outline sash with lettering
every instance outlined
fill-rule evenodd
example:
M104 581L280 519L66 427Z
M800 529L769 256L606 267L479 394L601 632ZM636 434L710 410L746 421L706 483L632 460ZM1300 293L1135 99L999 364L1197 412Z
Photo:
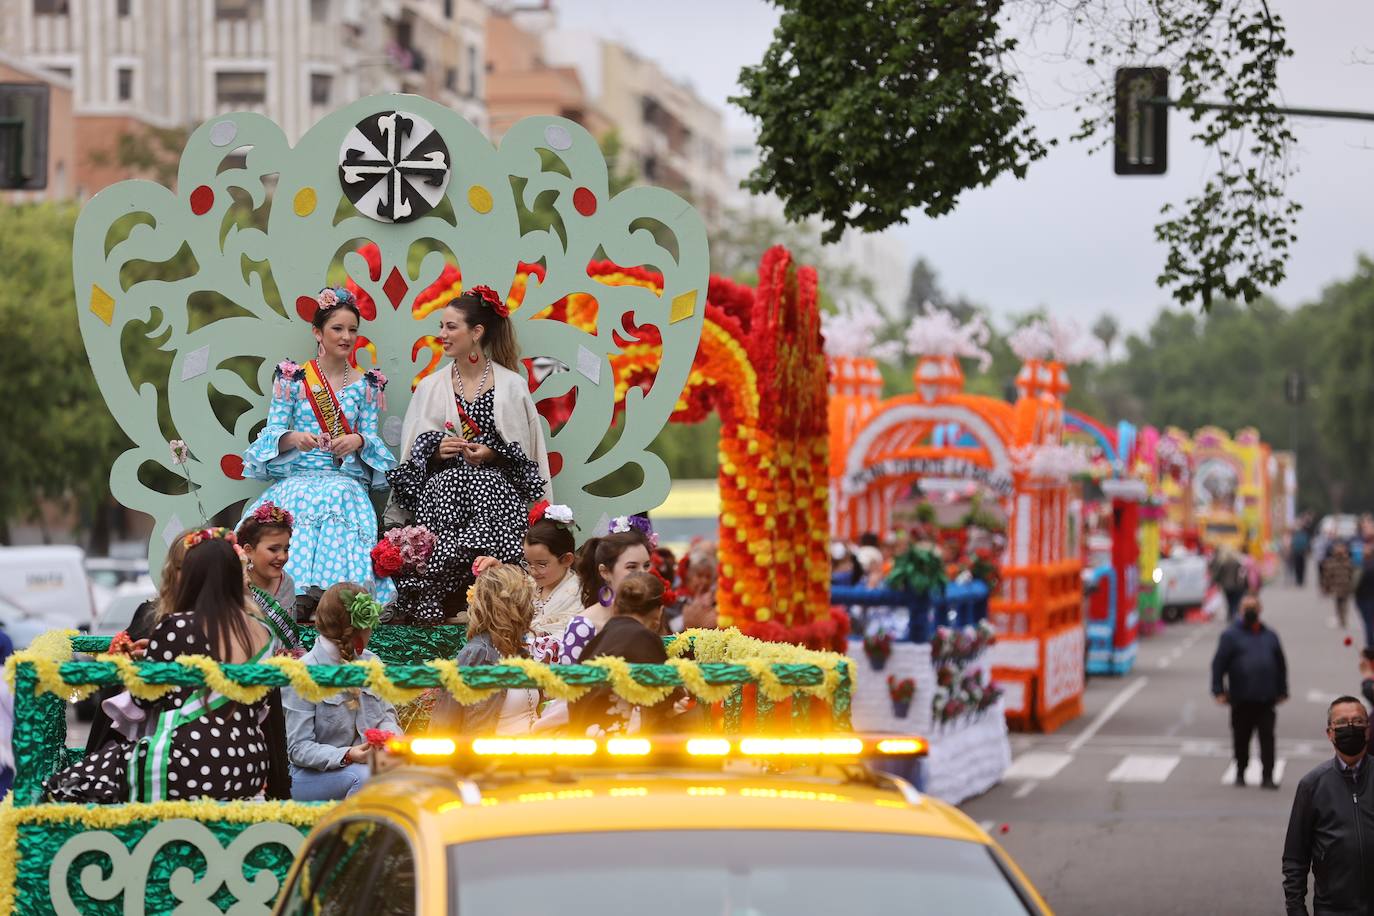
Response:
M332 438L340 438L353 432L348 422L341 404L334 390L318 364L318 360L311 360L304 367L310 403L321 430Z

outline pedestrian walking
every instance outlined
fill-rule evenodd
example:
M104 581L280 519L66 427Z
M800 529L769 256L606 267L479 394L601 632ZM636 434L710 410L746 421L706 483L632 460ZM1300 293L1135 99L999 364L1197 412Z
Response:
M1374 649L1374 520L1362 516L1360 524L1359 546L1360 544L1359 558L1355 561L1358 571L1353 593L1356 606L1360 614L1365 632L1365 647Z
M1328 708L1326 734L1336 752L1334 757L1318 765L1301 779L1296 790L1281 862L1287 916L1307 916L1308 873L1313 874L1313 914L1336 916L1374 913L1374 794L1374 768L1368 763L1369 717L1365 704L1353 696L1340 696Z
M1258 597L1250 595L1243 599L1240 617L1222 632L1212 663L1212 693L1218 704L1229 706L1236 768L1235 785L1244 786L1252 734L1258 733L1262 774L1262 788L1277 789L1274 779L1276 706L1288 698L1286 662L1278 635L1260 622L1260 603Z
M1347 545L1343 542L1337 541L1332 546L1330 555L1319 564L1319 586L1322 592L1334 600L1337 621L1341 629L1347 629L1347 623L1349 599L1356 586L1356 567Z
M1291 534L1290 540L1289 559L1294 580L1298 588L1304 587L1308 556L1311 544L1311 535L1304 526L1299 525Z
M1222 545L1217 548L1209 564L1209 570L1213 583L1222 591L1227 603L1227 622L1234 621L1240 609L1240 602L1250 588L1249 576L1244 556L1234 548L1227 545Z

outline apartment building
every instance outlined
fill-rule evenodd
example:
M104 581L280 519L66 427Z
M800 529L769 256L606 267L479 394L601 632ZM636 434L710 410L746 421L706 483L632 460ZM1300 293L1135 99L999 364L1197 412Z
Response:
M485 130L484 77L486 6L479 0L8 0L0 6L0 52L63 77L71 83L77 116L135 116L153 125L190 126L230 111L257 111L278 122L293 142L326 113L360 97L382 91L415 91L454 109Z
M487 86L486 99L492 140L499 141L509 128L523 118L538 115L557 115L577 122L598 138L612 128L611 123L599 109L587 90L576 66L551 63L545 56L539 26L528 27L516 16L494 12L487 18Z
M546 31L543 42L544 58L552 64L575 66L599 111L617 131L623 147L643 181L673 190L689 198L710 226L718 221L730 190L726 161L724 112L701 99L689 85L668 75L655 63L624 46L586 33Z

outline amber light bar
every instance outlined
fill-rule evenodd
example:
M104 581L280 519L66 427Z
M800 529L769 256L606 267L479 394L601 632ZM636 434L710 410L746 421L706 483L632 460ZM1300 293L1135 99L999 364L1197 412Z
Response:
M486 737L463 739L444 737L395 738L387 745L390 752L424 762L470 761L487 763L557 760L580 763L642 761L661 765L672 762L702 765L725 760L788 760L924 756L928 751L928 740L919 736L842 734L807 736L693 736L671 735L601 738Z

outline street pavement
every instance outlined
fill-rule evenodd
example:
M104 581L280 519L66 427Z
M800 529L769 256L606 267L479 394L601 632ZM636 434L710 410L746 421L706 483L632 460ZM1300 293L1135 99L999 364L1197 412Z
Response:
M1165 632L1142 641L1135 669L1127 676L1089 678L1082 715L1053 735L1012 735L1013 764L1001 786L960 806L999 840L1033 881L1056 913L1066 916L1283 913L1281 851L1295 787L1301 776L1333 752L1324 734L1326 704L1341 693L1359 695L1358 654L1363 632L1351 607L1352 646L1344 646L1345 633L1334 627L1334 611L1309 580L1307 589L1276 585L1263 590L1263 620L1279 633L1288 660L1290 700L1279 708L1277 729L1280 790L1259 789L1258 745L1253 745L1249 787L1235 787L1227 709L1215 704L1209 692L1210 663L1223 623L1174 623Z

